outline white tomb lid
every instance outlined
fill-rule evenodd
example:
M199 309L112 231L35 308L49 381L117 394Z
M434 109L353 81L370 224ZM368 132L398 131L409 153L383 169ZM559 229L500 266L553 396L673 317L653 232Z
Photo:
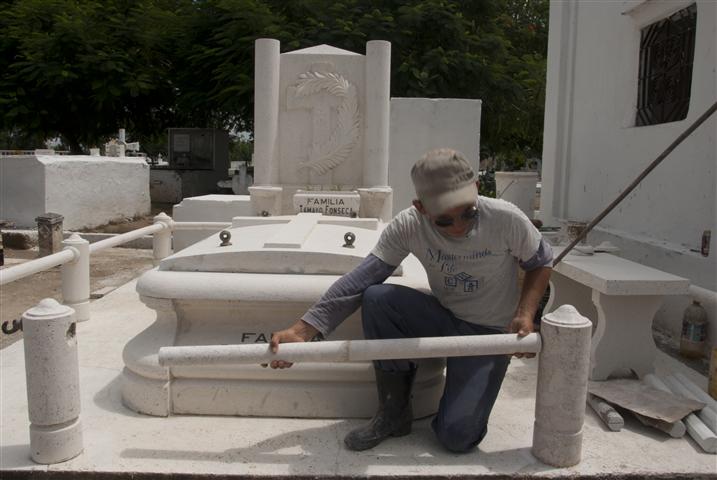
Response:
M342 275L357 266L373 248L378 240L382 224L376 219L367 219L326 216L315 213L301 213L294 216L260 217L234 217L231 228L226 230L231 234L230 245L221 246L222 242L218 233L162 260L159 266L159 271L291 274L319 274ZM400 265L393 275L402 275Z

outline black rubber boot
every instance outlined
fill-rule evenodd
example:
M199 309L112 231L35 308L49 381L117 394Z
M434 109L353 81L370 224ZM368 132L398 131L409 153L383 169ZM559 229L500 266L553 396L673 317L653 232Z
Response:
M406 435L411 432L412 418L411 393L413 382L415 377L416 369L405 372L390 372L375 368L375 372L379 403L378 411L369 423L352 431L345 437L344 442L348 449L358 451L373 448L387 438L392 436L397 437Z

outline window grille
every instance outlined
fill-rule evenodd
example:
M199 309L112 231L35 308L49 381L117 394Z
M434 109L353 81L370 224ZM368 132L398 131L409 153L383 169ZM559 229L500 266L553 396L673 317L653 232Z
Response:
M637 126L651 125L681 120L687 117L689 105L694 54L697 9L695 3L669 17L645 27L641 32L640 59L638 98L638 106L636 122Z

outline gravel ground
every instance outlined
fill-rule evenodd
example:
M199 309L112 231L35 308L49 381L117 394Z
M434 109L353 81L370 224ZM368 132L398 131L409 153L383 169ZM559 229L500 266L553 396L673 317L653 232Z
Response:
M60 266L49 270L35 274L0 287L0 321L4 323L19 319L24 311L36 305L41 299L50 297L61 301L61 283ZM126 283L152 267L152 250L146 250L116 248L112 248L93 254L90 259L91 281L90 291L94 292L107 287L117 287ZM5 266L0 268L8 268L18 264L21 259L32 259L37 257L37 250L15 250L5 249ZM11 335L0 334L0 348L4 348L22 338L22 332L17 332Z

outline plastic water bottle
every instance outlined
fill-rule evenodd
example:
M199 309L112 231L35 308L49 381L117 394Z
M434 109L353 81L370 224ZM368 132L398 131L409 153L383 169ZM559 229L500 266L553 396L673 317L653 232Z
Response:
M680 355L690 358L701 358L704 354L707 332L707 314L705 310L698 301L694 300L692 305L688 306L684 312L682 326L682 332L680 344Z

